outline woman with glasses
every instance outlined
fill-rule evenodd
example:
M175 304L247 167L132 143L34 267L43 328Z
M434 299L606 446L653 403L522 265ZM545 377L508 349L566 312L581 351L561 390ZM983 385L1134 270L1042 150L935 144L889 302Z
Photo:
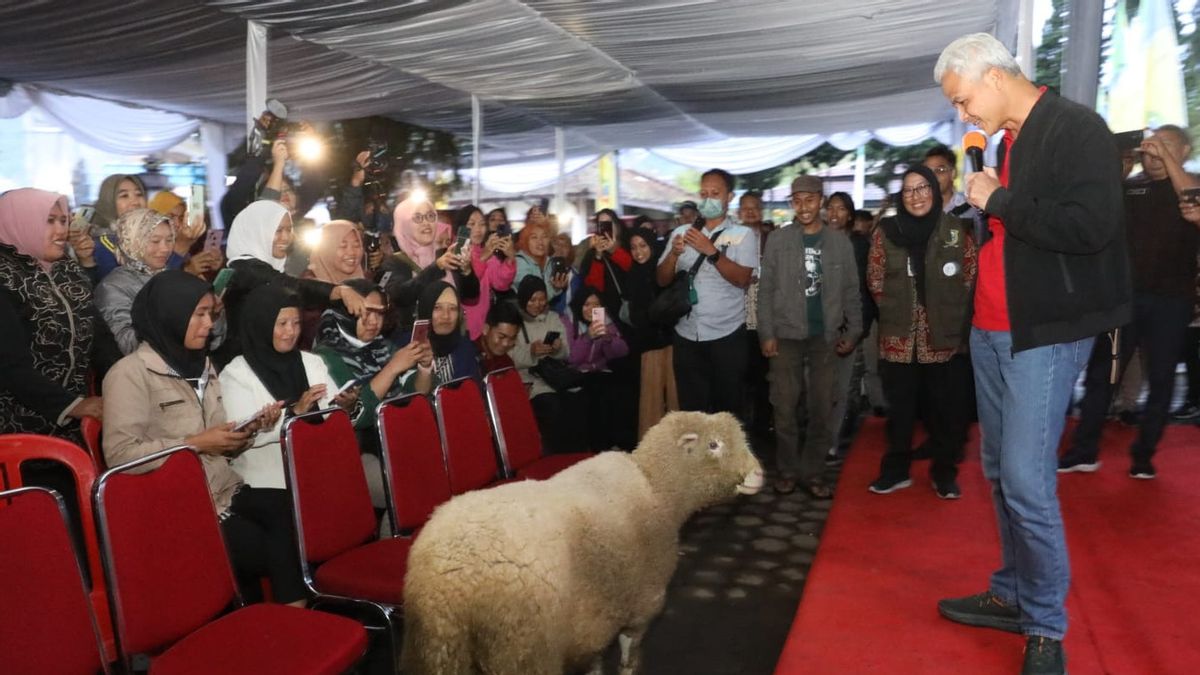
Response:
M967 420L959 401L966 395L952 371L951 358L965 348L970 323L971 301L977 267L975 246L969 223L944 212L936 176L930 168L916 164L904 173L895 216L882 219L872 236L868 266L868 285L878 307L880 359L879 370L890 409L887 422L888 449L882 460L880 475L868 488L876 494L887 494L911 485L912 438L919 396L929 403L925 415L932 443L931 479L937 496L946 500L960 497L956 461Z
M395 208L393 232L400 249L384 262L376 280L383 286L394 309L390 317L396 333L410 331L417 300L424 288L434 282L443 281L455 287L464 305L478 302L480 290L478 277L473 273L470 255L460 255L454 243L443 249L438 249L436 245L438 214L432 203L425 200L414 200L410 198L399 203Z

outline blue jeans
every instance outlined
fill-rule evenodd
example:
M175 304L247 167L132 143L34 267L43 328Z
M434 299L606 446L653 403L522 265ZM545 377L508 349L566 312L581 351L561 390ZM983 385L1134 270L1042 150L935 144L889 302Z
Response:
M1090 354L1094 338L1026 350L1013 355L1010 333L972 329L970 340L982 437L981 461L984 475L991 485L1002 551L1001 567L992 576L989 589L1003 601L1020 608L1023 633L1061 640L1066 630L1065 598L1071 578L1062 520L1057 495L1057 451L1075 383Z

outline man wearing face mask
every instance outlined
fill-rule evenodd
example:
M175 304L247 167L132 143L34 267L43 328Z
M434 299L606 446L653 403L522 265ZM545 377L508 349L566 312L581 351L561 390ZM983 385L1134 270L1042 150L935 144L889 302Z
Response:
M742 404L747 357L745 346L746 293L759 259L758 237L756 233L738 223L727 213L735 185L733 176L722 169L711 169L701 175L699 213L703 218L703 227L697 228L689 223L676 228L670 238L670 245L661 257L656 270L656 281L661 286L669 286L679 271L689 271L700 257L704 258L693 280L693 301L690 313L679 320L675 327L673 365L681 409L708 412L726 411L738 414Z
M764 251L759 281L758 330L762 355L769 359L771 399L775 417L777 463L779 472L773 488L782 495L794 491L798 481L813 498L828 499L833 490L821 480L824 456L832 444L835 431L831 427L838 355L849 355L863 329L859 273L851 242L845 232L825 227L820 215L824 184L816 176L801 176L793 180L791 203L796 212L791 226L771 234ZM798 403L806 400L807 426L801 444Z

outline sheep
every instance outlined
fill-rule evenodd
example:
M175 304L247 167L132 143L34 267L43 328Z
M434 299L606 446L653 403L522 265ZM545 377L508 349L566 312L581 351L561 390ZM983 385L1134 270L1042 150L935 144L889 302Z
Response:
M421 531L410 552L405 584L405 633L402 671L407 675L557 675L589 668L600 674L603 650L619 635L622 675L637 673L641 637L664 605L667 585L678 563L678 529L699 509L761 490L764 475L736 418L727 413L674 412L650 429L634 453L605 452L577 464L544 481L525 481L460 495L440 507Z

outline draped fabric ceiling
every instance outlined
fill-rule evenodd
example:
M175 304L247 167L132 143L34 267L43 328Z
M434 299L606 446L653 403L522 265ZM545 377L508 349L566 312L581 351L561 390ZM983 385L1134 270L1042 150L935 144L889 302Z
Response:
M294 116L315 121L381 115L470 137L472 94L482 100L484 121L482 155L487 164L554 157L554 127L565 127L567 157L582 157L619 148L731 143L748 136L769 147L789 143L798 148L840 132L886 129L949 120L953 113L932 81L932 68L941 49L954 38L973 31L992 31L1008 44L1015 40L1016 0L844 0L840 2L804 2L800 0L289 0L126 0L122 2L8 0L0 6L0 77L22 84L28 98L38 91L76 94L152 108L244 128L246 20L269 26L269 93L289 105Z

